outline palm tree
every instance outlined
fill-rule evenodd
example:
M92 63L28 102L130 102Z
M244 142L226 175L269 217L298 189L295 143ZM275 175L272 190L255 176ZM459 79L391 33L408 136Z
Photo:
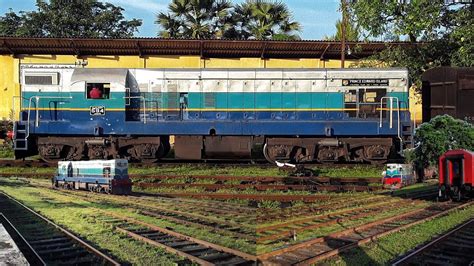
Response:
M178 38L182 37L189 38L209 38L222 37L226 30L230 29L230 10L232 6L229 0L174 0L168 5L169 13L160 12L157 17L156 24L160 25L161 29L159 36L166 37Z
M280 39L299 39L297 32L301 31L301 24L292 20L292 14L287 5L280 1L266 0L247 0L247 1L235 7L234 15L240 22L240 37L246 38L267 39L275 38Z
M158 13L156 23L162 25L160 26L164 29L159 31L159 36L166 38L178 38L182 37L182 33L180 32L182 27L182 25L181 21L175 19L175 18L172 14L168 13L167 14L163 13Z
M360 39L359 28L351 21L346 21L345 30L345 36L347 41L357 41ZM327 40L335 40L340 41L342 38L342 22L341 20L337 20L336 25L336 34L331 36L325 36L326 41Z

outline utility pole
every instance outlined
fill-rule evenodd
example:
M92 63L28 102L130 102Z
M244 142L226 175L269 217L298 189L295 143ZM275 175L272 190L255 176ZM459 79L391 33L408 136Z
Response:
M342 21L341 26L341 68L344 68L345 66L345 60L346 34L346 10L346 4L347 6L346 0L341 0Z

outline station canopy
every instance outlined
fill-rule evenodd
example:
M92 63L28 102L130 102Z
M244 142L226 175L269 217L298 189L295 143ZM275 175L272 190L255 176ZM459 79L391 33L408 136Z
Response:
M218 39L177 39L155 38L133 38L121 39L99 38L59 38L39 37L41 38L0 36L0 54L18 55L23 54L54 54L84 56L93 55L134 55L142 57L156 55L180 55L199 56L203 58L234 58L247 57L270 58L306 58L339 59L341 52L341 43L337 41L307 40L240 40ZM417 44L405 42L346 42L346 59L360 59L377 53L385 49L389 46L412 46Z

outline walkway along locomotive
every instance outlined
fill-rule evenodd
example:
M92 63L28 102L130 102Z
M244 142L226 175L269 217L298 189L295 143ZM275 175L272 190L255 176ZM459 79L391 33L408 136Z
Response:
M408 109L408 74L406 69L99 69L26 65L21 68L22 92L21 99L22 105L21 118L14 126L14 142L15 156L19 158L38 153L47 161L66 160L124 158L137 161L153 162L166 155L170 149L169 136L175 136L175 158L195 160L210 158L249 158L257 153L264 154L269 161L317 162L370 162L383 163L391 156L397 155L405 146L410 144L412 131Z

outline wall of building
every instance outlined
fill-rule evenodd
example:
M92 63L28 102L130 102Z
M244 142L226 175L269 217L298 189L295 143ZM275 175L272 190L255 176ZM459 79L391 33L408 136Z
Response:
M14 105L13 104L13 96L17 96L20 95L19 72L19 67L18 60L11 56L5 55L0 55L0 120L4 120L11 119L13 114ZM16 100L18 103L20 101Z
M288 59L235 58L209 58L203 59L198 56L146 56L142 57L136 56L84 56L78 58L72 55L22 55L14 57L9 55L3 56L0 55L0 89L1 93L0 102L0 120L11 119L13 108L18 114L19 104L14 109L12 98L20 95L20 78L19 76L21 64L55 64L59 65L64 64L72 65L80 63L89 68L340 68L340 60L325 60L304 58ZM352 60L345 60L345 66L349 67L357 61ZM420 111L417 115L417 118L421 119L421 106Z

